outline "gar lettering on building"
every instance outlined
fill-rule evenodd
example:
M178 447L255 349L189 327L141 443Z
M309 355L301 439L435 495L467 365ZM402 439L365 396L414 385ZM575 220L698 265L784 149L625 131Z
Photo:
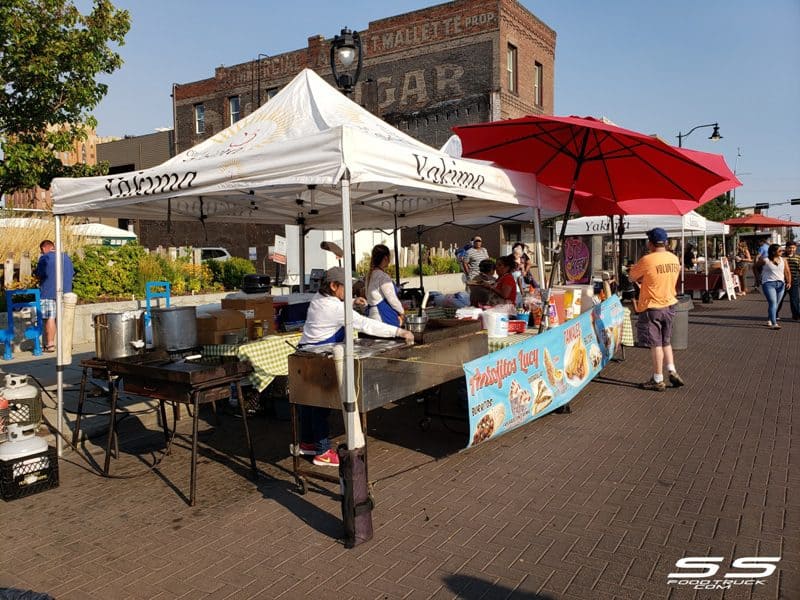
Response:
M439 148L450 138L452 126L538 114L553 114L555 32L515 0L458 0L370 22L366 30L359 31L364 53L362 74L354 89L353 99L391 124L425 143ZM317 34L308 38L307 47L272 56L259 55L257 60L215 69L213 78L173 85L175 153L182 152L217 133L258 108L303 69L309 67L333 84L329 60L331 40ZM523 224L487 227L480 231L491 252L506 252L513 241L533 242L533 233ZM230 237L231 229L218 224L221 231L189 223L175 223L180 243L206 245L198 236ZM473 233L449 226L422 236L423 243L450 242L461 243ZM241 240L242 252L256 240ZM142 243L148 243L147 227L142 227ZM259 237L257 225L247 235ZM239 251L232 239L227 245Z

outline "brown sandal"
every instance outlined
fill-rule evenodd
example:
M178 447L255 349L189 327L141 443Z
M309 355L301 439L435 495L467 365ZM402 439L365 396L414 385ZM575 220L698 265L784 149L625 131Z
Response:
M44 348L43 351L47 353L51 353L55 352L55 345L49 345Z

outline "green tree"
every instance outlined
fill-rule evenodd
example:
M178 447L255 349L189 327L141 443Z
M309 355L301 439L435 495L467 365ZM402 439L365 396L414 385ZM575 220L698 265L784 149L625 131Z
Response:
M730 198L729 194L726 193L700 206L696 211L704 217L712 221L721 222L727 219L741 216L742 212L734 205Z
M108 0L94 0L91 13L82 15L71 0L0 0L0 150L0 194L35 186L48 188L53 177L102 173L104 166L90 170L86 165L64 166L54 153L72 150L74 141L86 138L87 130L97 126L92 111L107 92L107 85L95 81L99 73L110 74L122 65L122 59L109 45L122 45L130 26L128 12L116 9Z

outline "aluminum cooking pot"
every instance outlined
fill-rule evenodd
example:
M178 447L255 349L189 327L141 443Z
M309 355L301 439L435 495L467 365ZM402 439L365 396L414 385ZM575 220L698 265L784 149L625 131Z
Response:
M144 324L141 311L127 311L125 312L96 314L92 316L95 335L96 358L103 360L109 360L134 355L144 348Z
M421 333L424 331L428 321L427 315L408 315L405 322L409 331L413 333Z
M175 306L167 308L157 308L151 309L153 333L153 347L162 348L168 351L180 351L197 347L196 306Z

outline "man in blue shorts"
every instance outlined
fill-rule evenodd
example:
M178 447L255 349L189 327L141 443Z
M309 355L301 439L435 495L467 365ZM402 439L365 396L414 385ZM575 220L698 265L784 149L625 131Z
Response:
M44 328L43 343L45 352L54 352L56 335L56 261L55 246L51 240L43 240L40 244L41 255L37 264L34 274L39 280L42 314L44 321ZM62 253L63 259L63 293L72 293L72 284L74 273L74 267L66 253Z
M670 383L674 387L681 387L685 383L676 370L671 342L672 325L676 311L677 300L675 290L681 267L678 257L666 250L666 244L668 239L667 232L661 228L655 228L647 232L649 253L640 259L629 271L629 278L640 284L640 295L635 307L638 314L637 329L639 343L650 349L653 371L652 378L639 386L643 389L662 392L666 389L662 366L666 363Z

